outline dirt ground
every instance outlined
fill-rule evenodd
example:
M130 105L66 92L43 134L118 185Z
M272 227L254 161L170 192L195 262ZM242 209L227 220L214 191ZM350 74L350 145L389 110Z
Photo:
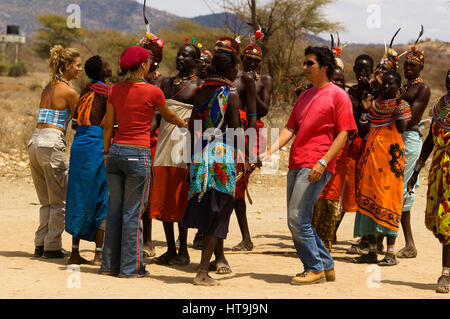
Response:
M220 280L220 286L214 288L194 286L192 282L200 259L200 250L190 249L191 263L186 266L163 266L152 264L146 259L151 277L140 279L125 279L99 275L97 266L83 265L78 268L68 267L66 259L49 260L33 257L34 247L34 233L38 225L39 203L29 175L25 167L12 178L5 163L0 171L0 281L2 285L0 298L98 298L102 299L121 298L169 298L173 299L222 298L267 298L272 299L327 298L449 298L449 295L435 293L436 282L441 273L441 245L424 226L424 218L426 183L425 176L420 177L422 185L418 190L417 198L413 207L412 222L418 254L416 259L402 259L397 266L385 268L350 263L352 256L344 252L356 240L353 236L354 214L346 214L338 232L338 241L332 252L336 265L337 281L311 286L293 286L289 284L292 276L303 270L300 260L296 256L286 221L286 201L285 197L286 179L285 172L275 175L263 175L258 172L252 176L249 189L254 205L248 205L249 224L255 247L253 253L233 253L230 248L240 241L240 234L235 215L232 216L228 237L225 242L227 257L233 270L232 274L227 275L209 274ZM152 231L158 256L166 250L162 224L156 220ZM81 256L91 260L94 254L94 243L80 242ZM69 234L63 233L63 247L70 251L71 239ZM405 244L400 230L396 250ZM190 230L188 240L191 245L196 230ZM3 157L0 162L6 163Z

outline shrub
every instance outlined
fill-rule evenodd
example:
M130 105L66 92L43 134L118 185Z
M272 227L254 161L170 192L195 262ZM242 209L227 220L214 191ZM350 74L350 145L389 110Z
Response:
M0 75L3 75L7 73L11 66L8 62L2 61L0 61Z
M27 70L25 65L22 61L11 66L10 70L9 68L8 76L13 77L19 77L23 75L27 74Z

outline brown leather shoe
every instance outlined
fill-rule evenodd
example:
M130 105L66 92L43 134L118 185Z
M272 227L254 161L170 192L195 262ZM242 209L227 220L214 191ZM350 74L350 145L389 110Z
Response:
M303 273L299 274L292 278L291 283L293 285L306 285L311 284L322 283L326 282L326 278L325 273L324 271L315 273L315 272L304 271Z
M335 271L333 267L332 269L328 270L325 271L326 281L335 281L336 279Z

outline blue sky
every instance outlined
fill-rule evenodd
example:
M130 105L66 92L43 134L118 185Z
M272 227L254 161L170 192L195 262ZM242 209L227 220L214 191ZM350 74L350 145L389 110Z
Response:
M437 39L450 42L450 1L446 0L334 0L333 3L324 8L323 13L329 20L341 22L346 30L340 34L342 42L367 43L383 43L384 39L388 42L396 30L401 26L402 30L396 38L396 43L407 43L416 38L420 30L420 24L424 25L425 31L424 38ZM148 5L157 9L164 10L183 17L192 17L211 13L211 9L205 5L205 1L211 4L220 3L220 0L147 0ZM320 34L324 38L329 39L329 34ZM270 0L258 0L261 5ZM216 5L213 9L219 12L220 8ZM374 18L379 17L379 23ZM136 0L142 3L144 0Z

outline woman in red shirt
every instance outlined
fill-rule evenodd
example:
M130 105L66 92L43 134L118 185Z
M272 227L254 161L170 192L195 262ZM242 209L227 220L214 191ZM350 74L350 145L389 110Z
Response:
M134 46L126 49L122 54L120 61L122 73L128 73L126 80L114 85L108 98L107 108L104 125L104 140L106 168L110 192L108 206L108 213L102 261L100 273L125 277L148 277L143 260L143 241L141 217L148 202L148 195L151 179L150 128L156 107L166 121L181 127L186 127L186 123L168 108L162 91L157 87L146 82L144 78L147 74L154 58L147 50L139 46ZM118 128L111 143L115 115L118 123Z

